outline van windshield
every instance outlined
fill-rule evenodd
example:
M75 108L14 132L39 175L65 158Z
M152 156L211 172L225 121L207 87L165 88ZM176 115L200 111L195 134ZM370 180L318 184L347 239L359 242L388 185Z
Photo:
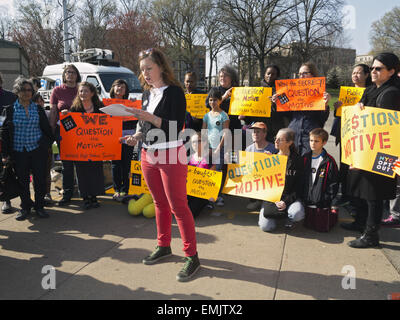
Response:
M139 80L138 79L134 74L124 73L100 73L99 75L106 91L109 92L111 88L113 82L118 79L122 79L126 81L129 87L129 92L132 93L140 93L142 92Z

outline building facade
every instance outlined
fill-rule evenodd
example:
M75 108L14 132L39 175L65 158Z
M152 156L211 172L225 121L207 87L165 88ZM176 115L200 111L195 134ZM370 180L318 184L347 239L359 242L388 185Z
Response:
M25 51L18 43L10 41L0 39L0 71L3 76L3 89L11 90L14 82L17 77L21 75L29 78L29 59Z
M183 85L186 72L195 72L197 76L197 88L201 90L205 90L206 86L206 46L194 46L195 53L193 59L192 66L184 61L183 59L175 58L171 54L170 56L176 79L178 79Z

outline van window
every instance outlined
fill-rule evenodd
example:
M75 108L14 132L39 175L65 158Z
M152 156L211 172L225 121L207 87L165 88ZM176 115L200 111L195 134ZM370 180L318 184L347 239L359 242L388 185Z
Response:
M138 79L134 74L124 73L100 73L99 75L106 91L109 92L111 88L113 82L118 79L122 79L126 81L129 87L129 92L132 93L140 93L142 92L139 80Z
M92 84L97 88L99 85L99 83L96 77L94 76L88 76L86 80L88 82Z

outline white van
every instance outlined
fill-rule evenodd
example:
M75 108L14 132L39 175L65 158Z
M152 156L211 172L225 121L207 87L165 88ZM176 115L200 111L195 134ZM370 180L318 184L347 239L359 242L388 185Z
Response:
M127 68L119 66L118 63L110 61L103 62L104 64L100 61L95 63L81 62L66 62L59 64L46 66L41 77L41 87L38 91L42 96L45 102L45 108L49 110L50 106L49 103L52 89L62 84L62 75L65 65L72 64L79 70L82 80L92 83L97 88L101 100L104 98L109 98L109 92L114 81L118 79L124 79L128 84L130 93L129 98L141 99L142 91L139 80L131 70Z

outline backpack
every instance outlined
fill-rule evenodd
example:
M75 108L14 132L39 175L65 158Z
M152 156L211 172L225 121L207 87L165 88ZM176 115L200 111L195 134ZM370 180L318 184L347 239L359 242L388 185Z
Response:
M3 163L2 159L0 157L0 201L6 201L10 200L19 196L21 188L19 183L15 172L11 163L7 162Z

